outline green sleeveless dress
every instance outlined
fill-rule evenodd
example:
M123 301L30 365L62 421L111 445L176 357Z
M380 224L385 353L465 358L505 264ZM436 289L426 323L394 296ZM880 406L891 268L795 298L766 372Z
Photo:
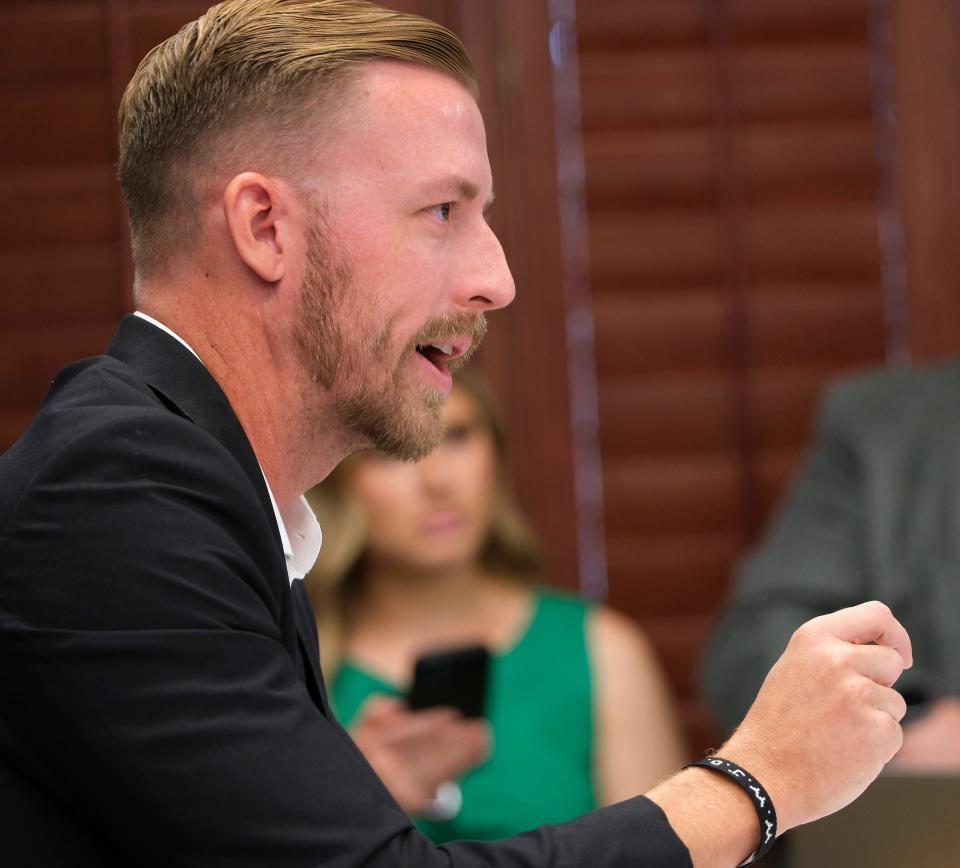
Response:
M590 603L552 590L537 589L530 625L511 649L492 655L488 687L488 714L492 729L493 751L489 761L471 770L459 782L464 802L458 816L442 823L414 818L418 827L437 843L457 839L492 840L517 834L544 824L567 821L596 807L592 776L593 750L593 711L591 674L586 644L585 625ZM374 692L397 696L403 691L345 660L333 681L331 699L340 720L348 728L366 698Z

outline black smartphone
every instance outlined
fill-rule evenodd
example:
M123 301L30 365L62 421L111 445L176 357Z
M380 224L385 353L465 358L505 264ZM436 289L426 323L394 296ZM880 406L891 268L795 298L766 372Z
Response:
M488 671L490 654L486 647L478 644L441 650L423 655L416 661L413 682L406 698L411 710L419 710L439 706L453 707L469 718L483 717L485 713Z

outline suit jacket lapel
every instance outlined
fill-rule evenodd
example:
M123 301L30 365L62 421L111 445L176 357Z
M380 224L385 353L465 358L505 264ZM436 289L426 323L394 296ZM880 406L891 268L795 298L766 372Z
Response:
M126 315L107 350L108 354L126 363L138 373L166 404L211 434L233 455L253 484L262 507L272 517L273 511L257 458L225 394L203 364L179 342L152 324L138 317ZM282 557L282 548L277 530L276 543Z
M315 702L328 717L332 717L329 707L329 703L320 666L318 637L311 603L303 581L295 579L291 585L291 591L301 653L306 662L306 666L314 677L305 679L309 690Z
M272 527L279 571L286 586L288 581L279 530L262 471L250 443L225 394L204 365L182 344L149 322L133 315L126 315L107 350L107 354L125 363L138 373L166 406L189 419L213 436L234 456L250 480ZM295 581L288 597L285 593L280 599L293 602L292 609L300 646L297 653L305 663L304 679L316 704L329 716L329 709L319 665L315 624L308 596L302 582Z

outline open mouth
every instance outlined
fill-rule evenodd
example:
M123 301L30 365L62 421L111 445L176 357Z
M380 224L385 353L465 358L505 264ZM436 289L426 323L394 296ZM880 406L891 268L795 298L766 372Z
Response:
M469 350L471 342L465 338L456 338L448 340L441 340L430 343L416 343L416 352L423 356L435 367L443 371L454 370L450 366L451 362L461 357Z

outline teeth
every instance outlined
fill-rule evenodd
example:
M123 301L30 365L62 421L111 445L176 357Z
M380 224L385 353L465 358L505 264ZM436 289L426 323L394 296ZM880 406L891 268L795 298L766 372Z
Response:
M421 344L417 344L416 348L419 352L429 347L437 350L445 355L452 355L454 351L454 345L450 343L443 344L439 343L425 343Z

